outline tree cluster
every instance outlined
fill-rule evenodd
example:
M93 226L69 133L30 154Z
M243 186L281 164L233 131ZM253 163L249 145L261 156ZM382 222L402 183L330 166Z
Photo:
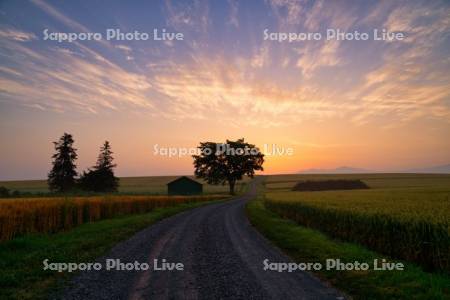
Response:
M119 179L114 174L114 169L116 166L113 162L111 147L109 142L105 141L100 150L96 165L83 172L78 179L75 162L78 156L74 147L74 140L71 134L66 133L54 144L56 152L52 157L52 168L48 175L48 183L49 187L52 192L67 192L78 188L85 191L102 192L116 192L119 184Z

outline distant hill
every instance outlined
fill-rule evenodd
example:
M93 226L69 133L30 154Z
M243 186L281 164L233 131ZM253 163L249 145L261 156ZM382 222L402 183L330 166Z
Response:
M299 173L304 174L344 174L365 173L371 173L371 171L369 170L344 166L333 169L317 169L313 168L311 169L307 169L299 171Z
M442 165L424 168L420 168L405 170L401 172L405 173L435 173L446 174L450 174L450 164L445 164L447 165Z

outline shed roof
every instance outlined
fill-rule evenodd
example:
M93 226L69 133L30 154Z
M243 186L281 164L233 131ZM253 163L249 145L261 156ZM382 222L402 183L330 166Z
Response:
M187 180L193 183L200 185L201 185L203 184L190 178L186 176L182 176L168 183L167 184L167 185L175 183L182 180Z

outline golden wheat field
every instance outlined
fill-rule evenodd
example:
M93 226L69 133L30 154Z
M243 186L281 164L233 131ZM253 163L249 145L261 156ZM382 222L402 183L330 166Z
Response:
M342 240L359 243L379 252L393 257L412 261L421 265L428 269L450 270L450 175L374 175L329 176L325 178L359 178L372 188L365 190L302 192L291 191L292 186L299 180L320 180L325 177L303 175L287 177L270 176L266 182L265 206L283 217L291 219L305 226L317 229Z
M181 196L134 196L110 195L108 196L82 197L62 197L40 198L21 198L5 199L0 201L0 241L10 240L17 236L29 233L52 233L69 229L81 224L123 215L145 213L160 207L166 207L186 203L223 199L225 195Z

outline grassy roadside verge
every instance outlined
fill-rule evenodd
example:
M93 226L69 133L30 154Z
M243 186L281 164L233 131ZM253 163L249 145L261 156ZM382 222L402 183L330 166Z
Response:
M45 299L49 293L61 287L70 275L63 273L43 271L43 260L47 258L53 262L89 262L104 254L117 243L131 236L136 232L162 219L183 211L204 205L220 201L215 201L191 203L156 209L147 214L134 215L105 220L81 225L69 231L50 235L46 234L35 234L17 238L0 244L0 299Z
M292 221L284 219L265 208L262 199L250 201L247 205L247 214L251 223L265 236L297 262L319 262L323 264L327 258L338 258L345 262L352 262L356 261L372 263L374 259L380 259L384 257L359 245L334 240L316 230L309 229L298 225ZM403 262L405 266L405 271L350 271L322 270L315 273L319 277L329 282L334 286L350 295L355 299L450 299L450 277L443 275L426 273L413 264Z

